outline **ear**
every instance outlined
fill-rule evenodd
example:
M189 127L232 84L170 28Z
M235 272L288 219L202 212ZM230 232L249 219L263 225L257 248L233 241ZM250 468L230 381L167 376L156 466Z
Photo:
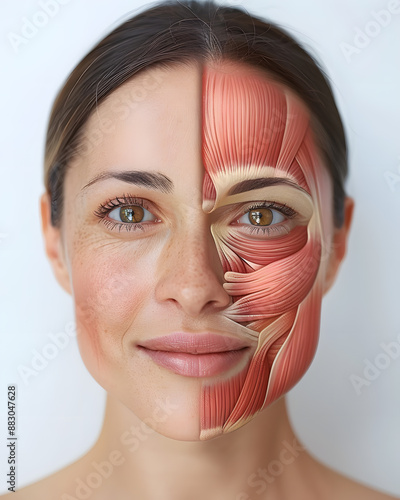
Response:
M61 230L51 224L51 202L49 194L46 192L41 196L40 200L41 222L45 245L45 250L53 269L54 274L58 282L67 293L72 294L68 269L65 258L61 235Z
M331 250L325 278L324 295L331 287L335 280L341 263L346 253L348 237L353 215L354 207L354 200L346 196L344 204L344 222L341 228L334 228L332 239Z

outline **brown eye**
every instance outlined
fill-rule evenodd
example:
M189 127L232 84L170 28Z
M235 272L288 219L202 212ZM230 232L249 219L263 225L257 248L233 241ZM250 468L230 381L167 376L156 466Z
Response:
M122 222L130 223L135 222L140 222L143 220L144 216L144 211L143 207L132 205L134 206L129 206L121 207L119 210L120 214L120 218Z
M285 221L286 218L282 211L278 209L265 206L257 206L247 210L236 222L242 224L249 225L249 221L252 226L263 227L278 224Z
M249 221L250 221L252 225L263 226L265 226L270 225L273 220L273 213L271 209L267 208L258 208L252 210L248 212Z
M118 222L123 223L130 225L133 225L145 222L156 222L157 218L147 209L140 205L125 205L118 207L114 209L108 213L108 217Z

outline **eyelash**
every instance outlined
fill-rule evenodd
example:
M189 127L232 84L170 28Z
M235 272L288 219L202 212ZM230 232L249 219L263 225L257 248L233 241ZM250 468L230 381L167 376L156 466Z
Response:
M240 217L253 210L261 208L273 209L276 210L284 215L289 219L293 219L298 215L296 211L287 205L274 202L263 201L252 205L245 208L245 210L241 212ZM275 232L276 233L281 233L283 227L281 222L270 226L261 227L263 226L253 226L253 227L245 225L246 228L245 231L251 234L257 234L261 233L265 235L270 235Z
M125 223L112 220L106 218L109 213L116 208L121 208L132 205L138 205L150 211L150 205L143 199L132 196L128 194L123 194L123 196L107 200L104 204L102 203L94 213L100 220L98 221L105 224L109 229L113 231L117 228L119 232L123 229L129 231L141 230L143 232L147 230L146 227L149 224L133 223ZM263 201L246 207L240 214L239 218L252 210L262 208L273 209L278 211L284 215L289 219L293 219L297 216L297 212L285 204L280 204L273 202ZM258 234L260 233L269 235L273 232L282 231L281 222L270 226L263 227L259 226L249 227L245 231L251 234L255 233Z
M118 227L119 233L123 229L127 231L133 231L140 230L144 233L146 224L137 223L133 224L125 223L112 220L106 218L109 213L116 208L121 208L132 205L138 205L150 211L149 205L143 199L134 197L128 194L123 194L123 197L115 197L114 199L110 199L105 203L100 205L94 213L95 216L99 217L99 221L105 224L109 229L113 231Z

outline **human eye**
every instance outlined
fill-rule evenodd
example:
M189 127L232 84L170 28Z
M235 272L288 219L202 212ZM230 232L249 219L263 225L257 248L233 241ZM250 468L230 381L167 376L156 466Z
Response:
M282 234L287 234L293 226L293 224L288 224L287 221L295 219L298 214L295 210L285 204L281 204L274 202L262 201L243 208L240 217L230 224L236 226L247 233L264 236L278 236Z
M150 205L146 200L128 195L124 195L121 197L117 197L101 204L94 213L100 220L98 221L105 224L107 228L113 231L117 230L134 231L139 230L143 232L150 229L151 223L156 223L161 222L150 210Z

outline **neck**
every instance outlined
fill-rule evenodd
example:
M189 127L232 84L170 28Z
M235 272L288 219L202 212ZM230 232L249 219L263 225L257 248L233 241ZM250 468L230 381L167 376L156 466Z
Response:
M140 421L134 414L118 401L108 396L103 427L98 441L90 453L90 458L98 463L105 460L113 464L113 473L107 481L108 487L122 500L128 498L157 499L162 491L162 499L170 500L214 498L220 500L246 500L254 497L274 499L291 491L290 486L305 482L305 472L315 467L315 462L307 453L295 436L288 417L285 399L280 399L254 417L249 423L234 431L207 441L177 441L159 434Z

